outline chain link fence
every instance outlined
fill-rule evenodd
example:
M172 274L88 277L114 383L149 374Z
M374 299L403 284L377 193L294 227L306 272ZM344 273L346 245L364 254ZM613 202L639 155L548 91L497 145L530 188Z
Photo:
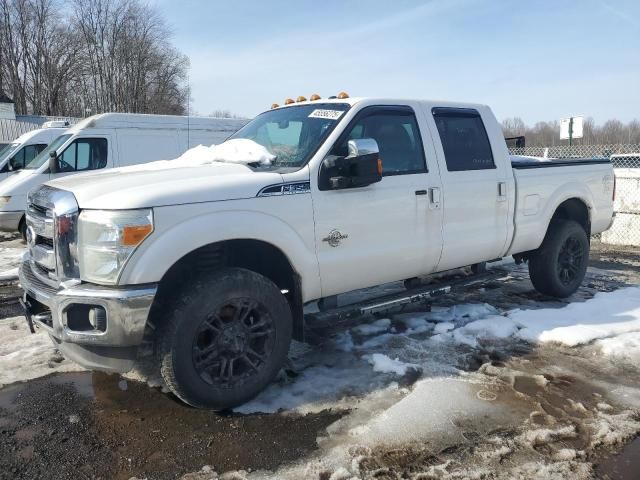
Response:
M609 158L613 165L616 178L616 196L614 206L616 216L612 226L609 230L598 236L602 242L607 244L640 246L640 144L620 144L618 145L577 145L571 146L565 145L546 147L534 147L510 148L510 154L515 155L520 155L549 158Z

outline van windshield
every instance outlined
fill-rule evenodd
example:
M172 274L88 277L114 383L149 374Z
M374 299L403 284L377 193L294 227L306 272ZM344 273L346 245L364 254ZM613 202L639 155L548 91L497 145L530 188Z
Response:
M46 148L39 154L29 163L23 168L28 169L36 169L47 163L50 156L48 152L55 151L71 137L69 133L58 137Z
M10 157L13 152L20 144L18 143L12 143L7 145L0 149L0 163L2 163L9 157Z
M261 167L286 171L296 170L303 166L316 151L335 127L346 111L350 108L350 104L332 103L315 103L275 109L260 114L228 139L249 139L263 146L276 157L269 167Z

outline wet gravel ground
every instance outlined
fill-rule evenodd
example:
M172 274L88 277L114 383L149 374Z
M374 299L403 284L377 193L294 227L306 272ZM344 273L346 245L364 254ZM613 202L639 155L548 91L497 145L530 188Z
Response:
M156 479L172 479L182 474L199 470L205 465L210 465L221 471L241 469L276 468L281 464L298 460L316 448L316 437L343 414L327 412L310 415L222 415L187 407L169 395L135 382L122 380L118 376L99 373L77 373L52 376L2 389L0 398L0 478L5 479L127 479L135 475Z
M241 469L248 471L259 469L273 470L282 465L299 460L317 450L317 436L323 436L326 428L347 412L328 411L305 415L286 413L267 415L218 414L189 408L168 394L139 383L100 373L75 373L54 375L0 389L0 479L127 479L131 478L172 479L209 465L218 472ZM625 285L640 283L640 249L612 249L595 243L591 256L591 270L577 300L587 299L599 291L610 291ZM440 298L438 305L449 305L459 302L485 301L499 308L535 308L562 307L567 303L542 296L532 290L524 269L514 269L509 283L494 282L483 286L483 290L469 292L462 298ZM639 479L638 439L622 450L602 457L596 470L598 477L616 479ZM415 465L423 466L434 460L431 452L416 451L400 455L385 451L371 460L373 469L385 462L401 470ZM0 318L18 315L16 282L4 282L0 287ZM460 367L474 371L489 360L499 364L508 356L525 358L529 351L502 351L502 358L473 354ZM540 396L553 407L562 393L562 380L553 396L534 391L536 387L523 381L516 385L523 395ZM463 445L441 455L464 456L470 445ZM527 357L527 364L539 369L546 368L544 364ZM554 351L559 362L573 354Z

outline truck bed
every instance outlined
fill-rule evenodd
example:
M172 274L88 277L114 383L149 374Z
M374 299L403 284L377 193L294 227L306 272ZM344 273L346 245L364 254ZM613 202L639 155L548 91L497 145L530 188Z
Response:
M591 233L599 233L608 228L612 217L612 195L613 173L609 159L590 159L582 158L560 159L544 159L540 158L511 156L516 192L513 241L509 250L508 255L536 249L540 246L546 232L546 227L559 204L570 198L574 198L584 203L588 210L591 229Z

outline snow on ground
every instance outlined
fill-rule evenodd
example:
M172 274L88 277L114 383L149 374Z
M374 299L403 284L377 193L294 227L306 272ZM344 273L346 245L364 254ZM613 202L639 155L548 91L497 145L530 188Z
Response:
M482 426L521 429L521 435L508 441L497 437L481 445L478 462L500 461L503 457L528 454L539 457L538 449L550 450L549 464L538 461L517 463L504 477L543 478L589 478L591 470L583 449L620 444L640 431L640 421L632 409L613 414L611 405L602 401L571 401L563 408L580 418L575 421L561 421L550 415L559 397L547 377L539 374L516 372L506 367L493 367L489 364L479 372L467 373L455 366L463 355L489 346L523 344L562 344L574 348L589 343L595 347L594 351L615 361L619 358L637 362L640 345L640 287L630 287L607 293L599 293L585 302L571 303L565 307L500 312L489 304L460 304L449 307L436 307L430 312L397 315L357 326L335 336L334 340L305 360L312 366L302 368L298 377L272 385L256 399L236 410L244 413L286 410L304 413L330 408L351 410L349 414L328 428L327 436L319 438L321 448L317 458L273 472L254 472L245 478L318 478L322 472L330 472L335 479L368 478L361 468L362 458L375 457L375 449L420 448L415 445L427 445L435 450L465 439L470 424L477 432ZM553 403L542 402L533 412L522 413L523 405L509 405L513 397L538 402L536 391L545 392ZM450 466L444 464L421 471L426 475L448 478ZM638 388L621 386L613 399L638 398ZM577 430L590 432L590 443L578 449L562 446L579 442ZM458 471L455 475L480 475L481 471Z
M600 365L602 357L637 365L640 360L640 287L633 287L597 294L587 301L571 303L562 308L512 309L500 310L487 303L462 303L448 307L434 306L431 311L399 314L369 321L335 333L320 346L309 348L291 359L295 377L283 375L254 400L235 410L240 413L282 411L286 414L317 412L330 408L349 412L327 429L326 435L318 439L320 449L315 457L273 472L239 473L237 478L317 478L325 471L332 480L372 477L366 465L393 450L422 456L424 448L434 452L473 439L472 461L486 466L456 471L461 477L495 473L494 463L506 458L519 458L503 478L524 477L588 478L585 450L600 445L616 445L640 431L640 422L636 415L589 394L584 398L569 399L574 403L562 410L589 419L587 424L549 413L557 409L557 399L547 405L539 400L541 393L553 397L554 380L540 374L517 372L513 366L486 364L478 371L469 373L462 368L465 358L490 350L560 344L578 349L585 344L598 356L585 360ZM31 336L22 317L0 319L0 386L57 372L82 370L59 355L44 332ZM0 271L14 269L23 250L17 246L0 247ZM438 459L418 470L421 475L446 478L452 470L447 461ZM618 385L615 400L636 399L640 397L635 386ZM527 462L523 450L534 456L542 448L550 460ZM589 431L589 444L574 448L579 431ZM496 432L503 429L521 432L506 439Z
M53 373L60 372L82 371L83 369L72 362L63 358L57 351L49 337L43 330L34 335L30 333L24 317L0 318L0 388L11 383L29 380Z
M22 256L25 250L24 245L19 244L16 240L12 242L4 242L0 243L0 281L16 280L18 276L18 267Z

